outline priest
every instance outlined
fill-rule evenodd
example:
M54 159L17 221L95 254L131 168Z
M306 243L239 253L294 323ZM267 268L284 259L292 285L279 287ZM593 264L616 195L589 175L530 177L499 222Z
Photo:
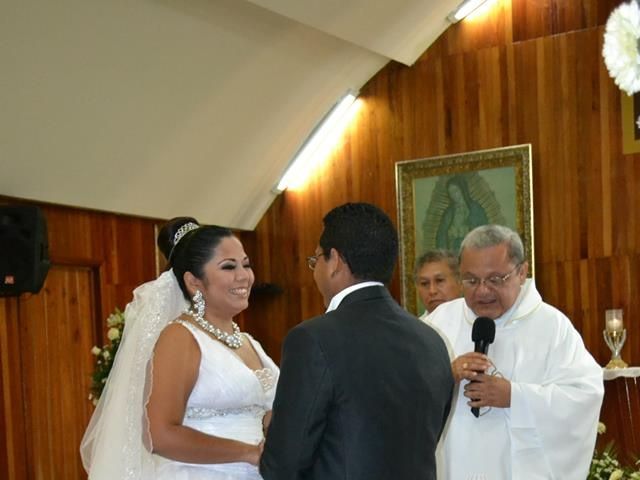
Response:
M602 370L586 349L580 335L563 313L543 301L532 280L527 278L528 267L519 235L505 226L485 225L472 230L463 240L460 250L460 275L464 297L442 305L425 320L437 329L448 343L456 385L452 410L438 453L438 478L455 480L474 479L506 480L511 479L548 479L555 478L583 480L587 475L595 443L598 419L604 391ZM495 323L495 338L473 344L472 333L474 321L481 316Z

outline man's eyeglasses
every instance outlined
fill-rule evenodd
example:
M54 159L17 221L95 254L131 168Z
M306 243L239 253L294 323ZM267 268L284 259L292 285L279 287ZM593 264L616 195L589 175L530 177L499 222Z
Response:
M314 270L316 266L318 258L322 255L324 254L322 253L316 255L310 256L307 257L307 264L309 268L309 269Z
M520 263L514 267L511 271L504 275L493 275L489 277L480 279L476 277L470 276L462 278L461 282L464 288L471 290L478 288L482 284L484 283L486 287L496 289L502 288L507 281L519 268L522 264Z

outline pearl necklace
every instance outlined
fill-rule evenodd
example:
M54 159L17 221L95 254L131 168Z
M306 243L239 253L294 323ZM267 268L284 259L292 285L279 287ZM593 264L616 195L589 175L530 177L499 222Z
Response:
M240 348L243 344L243 338L239 327L236 323L232 321L232 325L233 333L231 334L227 333L216 327L204 318L203 314L200 312L195 312L188 309L187 313L192 316L196 323L203 329L211 334L217 339L229 347L235 349Z

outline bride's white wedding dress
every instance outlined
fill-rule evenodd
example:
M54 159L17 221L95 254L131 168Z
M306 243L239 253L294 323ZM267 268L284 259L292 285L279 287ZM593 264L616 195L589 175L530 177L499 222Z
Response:
M103 393L84 435L80 448L83 465L91 480L249 480L260 479L257 467L244 463L196 465L173 461L150 453L150 441L145 409L151 387L149 370L155 344L162 330L188 308L173 272L169 270L156 279L140 286L134 292L134 298L125 309L126 322L121 343ZM262 418L265 411L271 409L279 370L255 340L246 336L257 353L264 368L255 372L249 369L235 352L188 322L179 322L192 332L201 349L201 362L198 378L188 401L184 424L209 434L256 444L262 440Z
M197 430L216 436L233 439L247 443L256 444L263 440L263 432L262 419L266 411L271 409L275 391L278 369L256 341L246 335L259 356L264 368L256 371L250 370L235 352L190 323L178 321L193 334L199 345L202 354L198 379L189 399L183 424ZM261 480L257 467L246 463L208 464L189 464L173 461L154 454L157 480Z

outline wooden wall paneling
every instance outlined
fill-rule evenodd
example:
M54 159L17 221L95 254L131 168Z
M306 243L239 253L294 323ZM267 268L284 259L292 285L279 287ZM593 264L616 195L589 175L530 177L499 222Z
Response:
M79 444L92 408L88 395L94 360L89 352L99 334L95 333L93 295L93 271L88 268L54 267L50 271L42 292L37 295L26 296L20 299L21 349L24 365L26 424L26 431L29 479L80 479L84 477L78 453Z
M24 418L25 416L23 391L21 387L22 373L21 353L19 344L20 334L17 303L16 298L0 298L0 394L2 398L0 402L3 429L0 429L0 478L15 480L27 480L27 462Z
M614 239L614 243L617 239L617 246L614 251L614 255L621 255L633 251L638 251L638 222L637 193L635 189L638 186L633 177L634 173L634 162L632 158L623 155L622 161L617 164L621 167L617 172L614 168L613 184L612 187L615 193L612 204L613 210L613 216L616 221L624 223L625 228L617 230Z
M598 17L598 5L606 2L613 3L608 0L578 0L574 1L556 0L536 0L520 1L516 0L511 2L514 26L513 40L516 42L529 40L534 38L550 36L590 27L596 25L599 20L605 20Z
M612 172L611 166L615 159L621 156L622 146L622 135L620 115L619 90L613 86L613 81L609 76L603 62L601 62L598 74L599 93L598 97L600 109L600 113L597 124L593 129L600 132L600 140L599 149L594 149L594 153L599 150L602 165L601 188L602 193L600 209L602 217L602 256L612 255L613 245L613 234L614 228L613 221L611 180ZM600 26L596 31L598 42L598 51L602 51L604 29ZM592 254L590 248L588 254Z
M468 128L466 120L470 121L473 117L473 113L470 109L467 113L467 101L466 97L467 91L465 87L464 76L465 69L464 60L465 62L464 54L459 54L451 57L451 61L445 62L443 66L444 74L444 83L447 87L444 91L445 103L447 110L447 120L450 124L450 128L447 133L446 151L453 153L461 153L468 150L468 145L470 141L467 137L472 133ZM471 121L469 127L473 128L473 124Z
M500 0L492 0L480 8L466 19L453 25L443 33L438 43L443 43L447 55L480 50L506 44L512 42L512 7L510 1Z
M625 459L627 464L632 464L637 460L637 456L640 451L640 429L631 427L640 425L640 378L623 378L605 381L605 395L601 412L601 421L607 426L607 431L598 438L598 447L601 451L609 442L614 441L616 449L621 458Z
M450 127L447 121L447 108L444 97L443 68L440 57L429 49L426 54L421 57L412 69L408 69L407 73L410 77L412 72L417 79L413 97L407 96L412 106L411 116L412 122L407 124L407 136L411 141L407 148L406 160L435 156L445 151L445 132L450 131ZM363 142L357 139L353 139L362 148ZM425 128L433 124L438 125L438 128ZM360 119L355 128L362 122Z
M604 229L605 217L602 204L605 184L603 180L609 174L606 162L602 161L600 146L602 136L599 127L599 118L601 114L600 87L600 59L577 54L582 48L599 49L599 29L590 30L570 35L575 42L573 46L576 50L575 77L572 81L571 89L575 91L576 107L575 123L577 127L574 153L575 157L573 172L578 182L575 191L578 203L577 217L577 242L571 258L581 258L603 256L606 249ZM582 101L578 99L589 99L592 101ZM590 79L590 81L579 81L582 79Z

